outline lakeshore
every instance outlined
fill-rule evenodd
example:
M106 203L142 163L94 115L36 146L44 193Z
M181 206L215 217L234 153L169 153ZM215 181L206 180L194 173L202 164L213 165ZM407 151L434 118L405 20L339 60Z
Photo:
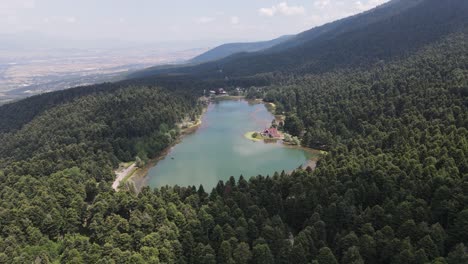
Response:
M265 175L284 170L290 172L300 167L314 169L320 156L320 151L287 144L280 140L267 140L252 137L253 132L246 132L246 130L268 127L273 119L284 118L273 114L275 108L274 104L264 103L260 100L246 100L242 97L238 97L226 99L224 95L221 100L213 100L196 122L181 130L179 137L157 157L148 161L146 165L137 169L125 177L123 183L139 192L144 186L159 187L166 185L178 185L185 186L202 184L211 187L220 180L226 180L230 176L236 176L243 175L248 177L260 174Z
M154 167L160 160L167 156L167 155L171 149L182 141L184 137L195 132L202 124L202 116L207 112L207 107L204 107L202 112L195 122L189 124L188 122L184 121L176 125L180 128L180 133L176 140L167 147L156 157L151 159L142 167L137 167L135 162L122 163L119 167L119 169L115 170L116 178L112 184L112 188L117 191L118 191L120 185L123 184L128 188L134 188L134 192L139 192L146 184L146 176L150 168ZM130 167L133 169L130 170L126 167Z
M262 175L272 175L277 171L289 171L305 165L311 157L310 153L301 148L293 148L278 141L266 142L253 142L243 137L246 132L269 127L274 117L260 101L249 101L242 99L238 100L223 100L212 102L202 118L202 125L193 133L184 137L182 141L169 150L169 152L152 167L144 178L144 184L152 188L166 186L196 186L203 185L206 190L213 188L221 180L226 182L232 175L237 179L241 174L247 179L253 176Z

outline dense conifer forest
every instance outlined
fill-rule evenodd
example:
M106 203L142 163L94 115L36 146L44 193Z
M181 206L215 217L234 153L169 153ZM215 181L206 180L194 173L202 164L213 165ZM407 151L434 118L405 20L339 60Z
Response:
M165 76L78 88L42 95L0 107L0 176L0 263L184 263L191 264L220 263L287 263L306 264L361 263L460 264L468 262L468 36L464 32L451 34L407 56L362 67L346 67L325 72L267 73L219 81ZM215 87L221 83L233 87L240 85L248 86L248 97L257 97L276 104L276 111L286 114L284 130L301 138L304 145L327 150L315 169L301 168L289 174L283 172L255 177L234 175L226 182L219 182L213 190L206 190L201 186L163 186L154 190L146 187L138 193L127 191L115 192L111 187L113 172L119 162L132 160L136 157L153 158L175 140L179 133L176 124L185 118L195 119L202 111L198 98L207 87Z

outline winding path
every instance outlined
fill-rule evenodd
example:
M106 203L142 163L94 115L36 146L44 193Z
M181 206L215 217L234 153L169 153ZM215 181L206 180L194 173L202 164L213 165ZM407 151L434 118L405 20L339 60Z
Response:
M112 183L112 188L116 191L117 191L120 184L122 180L134 170L136 166L136 163L133 163L133 164L119 172L115 172L116 176L117 176L113 184Z

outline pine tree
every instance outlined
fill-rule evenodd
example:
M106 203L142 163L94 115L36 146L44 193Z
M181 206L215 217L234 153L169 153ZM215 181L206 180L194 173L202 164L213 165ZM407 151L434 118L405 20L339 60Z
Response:
M250 251L249 245L247 243L243 242L240 242L234 251L233 254L233 258L236 263L243 264L248 264L251 258L252 258L252 254Z
M429 235L426 235L425 237L421 239L418 243L418 246L425 251L429 259L433 259L439 256L439 252L437 247Z
M261 264L272 264L274 263L274 259L269 247L268 246L267 244L257 244L253 249L253 259L254 263Z
M447 260L448 264L468 263L468 249L463 243L459 243L461 244L456 245L452 251L448 254Z
M319 250L319 253L317 257L317 260L319 264L338 264L338 262L335 257L331 250L327 247L324 247Z
M218 252L217 262L221 264L227 264L231 262L232 260L232 251L231 244L227 241L223 241L221 244L219 249Z
M353 246L349 248L348 249L345 253L342 261L343 263L358 264L364 264L364 261L361 256L359 250L359 248L355 246Z

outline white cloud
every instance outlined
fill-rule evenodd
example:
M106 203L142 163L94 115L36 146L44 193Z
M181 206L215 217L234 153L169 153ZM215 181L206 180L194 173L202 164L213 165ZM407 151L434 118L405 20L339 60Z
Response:
M260 16L261 15L266 16L270 16L270 17L275 15L276 11L276 8L274 7L270 8L263 8L259 9Z
M239 24L240 20L239 17L235 16L232 16L230 20L231 24L235 25Z
M367 1L361 0L363 1L359 0L354 3L354 4L357 10L361 11L365 11L371 9L388 1L389 0L365 0Z
M260 8L259 10L259 14L263 16L269 16L271 17L277 15L293 16L294 15L301 15L305 14L305 8L302 6L289 6L286 2L282 2L278 4L268 8Z
M215 21L215 18L211 17L209 17L203 16L205 17L201 17L197 19L197 22L203 24L211 23L211 22Z
M342 18L351 16L373 8L389 1L390 0L353 0L348 2L344 1L320 0L315 0L313 3L314 8L310 10L304 20L304 25L309 28L322 25Z
M318 1L314 1L314 6L318 8L324 8L330 4L330 0L316 0Z

